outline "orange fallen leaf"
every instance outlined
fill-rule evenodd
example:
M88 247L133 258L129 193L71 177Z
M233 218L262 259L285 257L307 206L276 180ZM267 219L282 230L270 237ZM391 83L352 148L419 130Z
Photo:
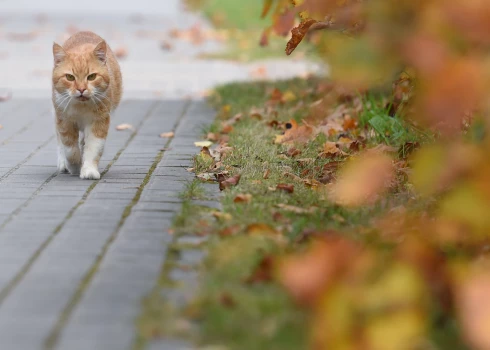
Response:
M280 190L284 191L288 193L293 193L294 191L294 185L290 184L285 184L281 183L276 186L276 190Z
M219 220L224 221L228 221L232 219L232 218L231 214L218 211L214 211L213 213L212 211L212 216Z
M238 194L234 199L234 203L249 203L252 199L252 195L250 194Z
M373 202L381 192L388 188L393 180L394 176L394 169L391 157L378 151L365 152L355 159L351 160L342 170L338 182L334 185L332 194L333 200L340 204L350 206Z
M163 132L165 133L161 133L160 136L162 138L170 138L174 137L174 132Z
M125 130L129 130L127 129L133 130L134 128L131 124L123 123L125 124L121 124L116 127L116 130L120 131Z
M281 233L274 228L269 225L262 223L254 223L256 224L251 224L247 226L245 232L250 235L261 235L268 236L272 235L272 236L280 234Z
M118 47L114 50L114 54L117 58L121 59L127 57L128 53L127 47L121 46L119 47Z

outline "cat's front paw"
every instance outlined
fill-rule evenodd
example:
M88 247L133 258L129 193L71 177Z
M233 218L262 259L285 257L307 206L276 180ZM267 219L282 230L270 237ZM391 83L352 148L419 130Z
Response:
M83 179L96 180L100 179L100 174L98 170L95 167L83 166L80 173L80 178Z

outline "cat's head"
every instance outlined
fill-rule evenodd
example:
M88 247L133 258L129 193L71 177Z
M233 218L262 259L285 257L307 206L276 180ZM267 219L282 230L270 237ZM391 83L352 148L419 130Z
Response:
M106 63L107 57L107 45L105 41L102 41L92 49L82 50L75 52L66 52L61 45L54 43L53 48L54 63L53 78L53 87L59 99L67 98L80 103L84 103L88 101L99 102L103 103L109 84L110 76Z

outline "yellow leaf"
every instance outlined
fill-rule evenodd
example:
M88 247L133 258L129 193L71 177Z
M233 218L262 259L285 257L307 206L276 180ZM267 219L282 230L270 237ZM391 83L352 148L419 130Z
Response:
M210 147L213 143L210 141L197 141L199 142L194 142L194 145L197 147Z
M252 224L248 226L247 225L246 232L247 234L252 235L262 235L266 236L275 235L281 234L277 230L270 226L266 224L260 223L255 223L257 224Z
M288 90L283 94L282 99L285 102L290 102L296 100L297 98L296 96L292 91Z

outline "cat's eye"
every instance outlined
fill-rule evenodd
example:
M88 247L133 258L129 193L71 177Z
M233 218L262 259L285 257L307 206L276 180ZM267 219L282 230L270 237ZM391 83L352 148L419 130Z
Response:
M94 74L91 74L87 76L87 80L91 81L95 80L96 76L96 73L92 73Z
M75 77L74 76L70 74L66 74L66 79L69 81L74 81L75 79Z

